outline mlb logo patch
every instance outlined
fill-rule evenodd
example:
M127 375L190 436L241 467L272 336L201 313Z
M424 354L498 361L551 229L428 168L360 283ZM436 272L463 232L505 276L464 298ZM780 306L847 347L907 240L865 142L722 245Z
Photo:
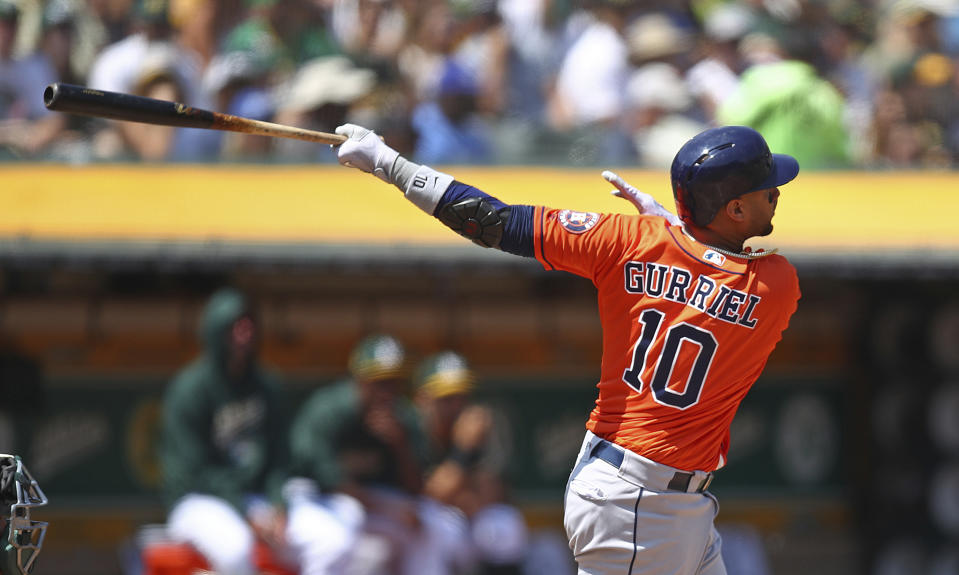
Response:
M703 257L706 261L711 263L717 266L722 266L726 260L725 256L713 250L706 250Z
M599 214L590 212L579 212L568 210L563 210L559 212L558 217L560 223L564 229L571 233L578 234L583 233L594 227L598 222L600 218Z

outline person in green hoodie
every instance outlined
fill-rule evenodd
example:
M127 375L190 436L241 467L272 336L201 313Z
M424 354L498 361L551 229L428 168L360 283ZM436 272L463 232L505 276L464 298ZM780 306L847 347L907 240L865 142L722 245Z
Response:
M748 68L742 75L737 89L721 104L716 113L719 124L748 126L762 133L770 148L795 157L803 169L820 170L848 168L852 160L849 131L845 123L846 104L844 96L826 79L819 75L815 68L806 62L790 59L785 54L768 56L769 61L760 62Z
M253 547L258 537L271 545L281 543L285 526L281 492L285 478L286 430L282 391L278 379L263 368L258 361L258 331L256 319L247 298L233 289L222 289L211 296L203 312L201 327L202 354L177 374L165 390L159 451L163 493L169 510L167 528L173 537L191 543L208 561L216 572L238 575L253 575Z

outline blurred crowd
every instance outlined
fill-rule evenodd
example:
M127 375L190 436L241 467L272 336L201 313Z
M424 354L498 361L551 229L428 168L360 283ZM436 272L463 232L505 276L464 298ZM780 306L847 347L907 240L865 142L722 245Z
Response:
M774 149L797 156L805 169L868 168L950 168L959 159L959 0L0 0L0 158L81 163L109 161L334 163L329 147L296 141L104 121L47 112L42 102L45 85L59 81L171 100L206 109L329 132L346 120L375 128L399 153L425 164L529 164L666 166L682 142L712 124L746 124L761 131Z

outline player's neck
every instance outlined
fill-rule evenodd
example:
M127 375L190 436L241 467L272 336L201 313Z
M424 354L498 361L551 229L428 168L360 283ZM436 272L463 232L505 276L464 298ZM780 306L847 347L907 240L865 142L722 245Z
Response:
M696 241L712 248L735 254L739 254L743 253L744 239L725 234L713 229L700 227L686 223L683 227L684 233L691 238Z

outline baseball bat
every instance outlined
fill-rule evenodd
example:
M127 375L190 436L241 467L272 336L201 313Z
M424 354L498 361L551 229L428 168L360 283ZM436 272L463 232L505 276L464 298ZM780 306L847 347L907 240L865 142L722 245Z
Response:
M191 107L185 104L122 93L91 89L86 87L58 82L47 86L44 91L44 103L47 109L67 113L158 125L218 130L265 136L287 138L334 145L342 144L348 138L337 134L310 130Z

